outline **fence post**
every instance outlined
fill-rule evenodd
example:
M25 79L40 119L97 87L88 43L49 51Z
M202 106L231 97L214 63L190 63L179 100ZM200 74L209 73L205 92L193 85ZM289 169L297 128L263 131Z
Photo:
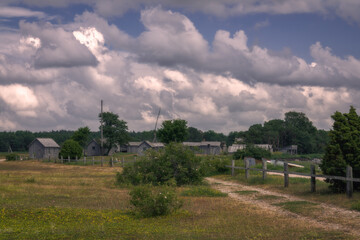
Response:
M288 163L286 162L284 162L284 186L286 189L289 185L289 180L288 167Z
M92 158L92 165L94 165L94 155Z
M316 178L315 165L311 165L310 167L311 171L311 192L316 192Z
M111 163L110 167L113 167L114 162L113 161L113 157L111 157Z
M263 158L262 161L262 171L263 169L262 177L264 181L266 178L267 172L266 174L267 168L267 163L266 159Z
M63 164L64 163L62 154L61 156L61 163Z
M134 156L134 162L136 162L136 158L138 157Z
M68 154L68 161L70 164L70 156Z
M84 155L84 167L86 164L86 157Z
M349 199L350 197L351 199L353 192L353 171L351 166L347 166L346 171L346 179L347 177L346 186L346 193Z
M57 158L59 157L54 157L54 163L57 163Z
M103 167L103 155L101 158L101 167Z
M250 172L249 167L249 161L246 157L244 160L245 160L245 169L246 167L245 172L245 176L247 180L250 176L250 174L249 170Z
M77 164L78 160L78 156L77 155L75 161Z
M235 160L234 159L233 158L232 163L231 167L232 165L231 170L231 175L234 176L235 164Z
M122 167L124 167L124 157L122 157Z

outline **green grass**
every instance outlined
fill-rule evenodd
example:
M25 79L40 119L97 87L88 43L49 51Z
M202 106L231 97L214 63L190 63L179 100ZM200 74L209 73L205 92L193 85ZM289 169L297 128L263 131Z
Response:
M329 231L309 226L307 222L270 212L233 200L228 197L183 197L184 205L182 209L174 214L166 216L153 218L140 218L132 214L132 209L129 203L129 190L125 188L119 188L115 186L115 174L122 169L118 167L81 166L47 163L35 161L0 162L0 239L281 239L353 239L340 229L336 231ZM183 188L177 188L179 196ZM192 189L192 185L185 188Z
M294 155L286 154L278 152L276 152L271 155L271 159L304 159L308 159L310 160L316 158L322 159L324 155L324 154L319 153L317 154L300 154Z
M318 205L319 204L311 202L305 201L289 201L287 202L277 203L273 205L279 206L283 208L288 211L298 214L307 215L312 211L314 211Z
M191 187L182 191L181 196L200 197L225 197L229 194L224 193L206 186L194 186L192 187Z

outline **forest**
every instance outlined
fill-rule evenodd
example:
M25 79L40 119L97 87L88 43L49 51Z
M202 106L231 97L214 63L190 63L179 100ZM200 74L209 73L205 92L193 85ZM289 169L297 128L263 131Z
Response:
M298 112L286 112L284 120L276 119L270 120L261 124L255 124L251 126L245 131L233 131L226 135L222 133L218 133L213 130L202 131L194 127L187 127L188 132L186 140L195 142L202 141L217 141L226 142L227 146L232 145L236 138L241 138L245 144L272 144L275 151L290 145L298 145L298 152L302 154L315 153L323 153L329 140L328 131L317 129L304 113ZM75 131L63 130L58 131L40 132L21 131L9 132L0 132L0 152L8 152L10 147L12 151L27 151L28 147L32 140L39 137L46 138L52 138L60 145L67 140L71 138ZM140 141L145 140L152 141L154 137L154 130L142 131L137 132L133 131L128 132L130 141ZM91 132L89 139L100 138L100 132Z

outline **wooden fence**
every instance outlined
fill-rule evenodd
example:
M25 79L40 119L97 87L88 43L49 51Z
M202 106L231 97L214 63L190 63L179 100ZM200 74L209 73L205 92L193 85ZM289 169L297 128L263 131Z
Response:
M93 165L101 163L100 164L102 168L105 165L109 165L107 166L114 167L116 163L117 164L124 168L125 164L129 164L127 163L133 163L138 159L135 155L133 160L131 160L127 159L125 162L124 156L120 159L112 157L107 160L103 158L105 157L100 157L100 159L95 159L95 157L86 157L80 158L70 159L70 157L64 159L61 155L61 159L57 158L51 159L50 157L44 161L59 163L64 163L62 164L69 163L79 163L85 166L88 165Z
M261 171L263 180L265 180L267 176L267 172L279 173L284 175L284 186L285 188L289 186L289 174L301 176L306 176L310 177L311 181L311 192L316 192L316 178L322 178L339 180L346 181L346 193L349 198L351 198L353 193L353 182L360 182L360 178L353 178L353 171L351 166L347 166L346 171L346 177L340 176L321 175L317 175L315 171L315 165L311 165L311 174L295 172L290 172L288 168L288 163L284 162L284 171L274 170L267 170L267 160L262 158L262 169L250 168L249 160L245 158L244 162L246 167L235 166L235 160L232 160L232 165L230 166L227 165L225 166L231 168L231 175L234 176L235 174L235 169L241 169L245 170L245 177L247 180L250 176L250 171Z

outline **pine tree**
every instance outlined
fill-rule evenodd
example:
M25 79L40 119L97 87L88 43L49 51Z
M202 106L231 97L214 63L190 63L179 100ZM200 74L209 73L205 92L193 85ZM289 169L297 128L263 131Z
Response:
M326 149L325 155L321 165L320 166L324 174L328 175L345 176L346 172L346 166L349 165L353 167L353 176L356 178L360 177L360 118L356 112L355 108L351 105L349 112L344 114L337 112L331 117L334 120L333 129L329 132L330 142ZM327 179L326 181L331 184L331 188L335 191L344 191L346 186L345 181ZM360 189L360 183L354 183L354 189Z

